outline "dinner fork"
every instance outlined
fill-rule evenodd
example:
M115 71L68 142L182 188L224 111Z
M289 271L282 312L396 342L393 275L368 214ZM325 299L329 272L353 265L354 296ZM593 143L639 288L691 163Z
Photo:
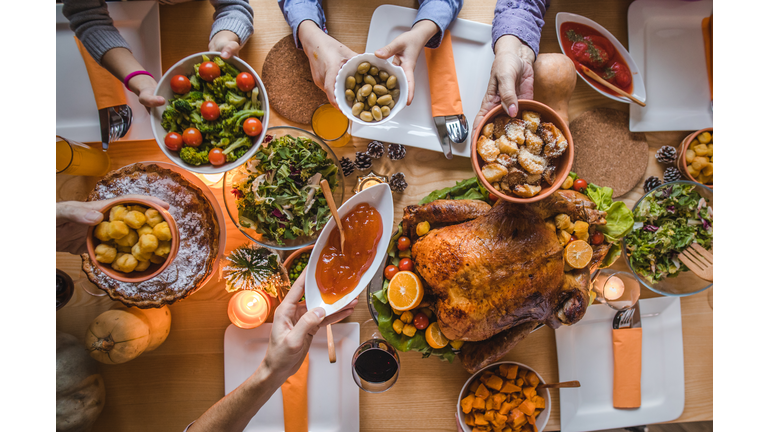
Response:
M693 243L678 255L678 259L695 274L699 277L710 282L713 282L713 254L705 249L697 243Z
M635 308L630 308L620 312L621 314L619 321L618 326L614 325L614 328L619 329L627 328L631 326L633 316L635 312Z

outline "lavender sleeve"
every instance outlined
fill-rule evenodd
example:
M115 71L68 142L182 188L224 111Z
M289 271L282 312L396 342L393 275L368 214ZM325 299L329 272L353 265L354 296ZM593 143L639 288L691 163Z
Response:
M495 42L502 36L509 34L515 36L532 49L535 55L538 55L541 35L541 30L544 24L544 15L550 3L550 0L497 0L492 27L493 46L495 50Z
M416 19L414 21L414 25L418 22L424 20L429 20L433 22L438 26L439 30L427 43L425 47L432 48L437 48L441 42L446 28L455 20L463 5L463 0L419 0L420 4Z
M278 0L278 4L286 21L292 29L295 43L297 48L302 49L301 43L298 37L298 30L299 26L303 21L308 20L312 21L321 29L327 33L324 12L322 7L321 0Z

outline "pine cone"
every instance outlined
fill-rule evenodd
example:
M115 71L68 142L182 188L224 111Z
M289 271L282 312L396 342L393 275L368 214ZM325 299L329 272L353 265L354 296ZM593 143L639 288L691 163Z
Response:
M356 152L355 166L358 170L363 171L369 169L372 165L372 161L371 157L366 153L360 152Z
M404 146L399 144L389 144L388 149L388 157L392 160L399 160L405 158L406 150Z
M662 182L659 178L655 176L651 176L645 180L643 187L644 192L647 193L651 191L653 189L661 185L663 183Z
M676 181L681 179L681 174L679 170L675 167L669 167L665 170L663 178L665 183Z
M367 154L373 158L378 159L382 157L384 153L384 144L378 141L373 141L368 144Z
M670 164L674 163L676 158L677 154L675 147L665 145L660 148L656 153L656 158L659 163Z
M346 177L350 175L354 172L355 168L354 164L350 159L346 157L342 157L340 163L344 176Z
M402 172L399 172L392 175L389 182L390 186L392 190L398 192L402 192L406 189L408 185Z

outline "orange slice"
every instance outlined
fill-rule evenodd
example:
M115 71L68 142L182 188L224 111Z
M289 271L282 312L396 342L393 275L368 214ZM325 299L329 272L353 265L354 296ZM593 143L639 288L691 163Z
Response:
M427 342L432 348L436 349L440 349L448 345L449 341L442 333L438 326L437 322L432 322L428 327L425 333Z
M593 254L591 246L585 240L577 240L572 242L571 242L566 246L565 253L565 261L572 267L576 269L581 269L587 266L591 261Z
M422 283L418 276L414 273L409 271L400 271L391 279L387 293L389 302L392 308L399 312L407 311L416 307L421 303L423 297L424 291Z

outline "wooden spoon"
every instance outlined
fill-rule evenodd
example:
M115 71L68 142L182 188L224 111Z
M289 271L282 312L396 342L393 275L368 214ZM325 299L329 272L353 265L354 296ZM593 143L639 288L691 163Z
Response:
M337 208L331 191L328 183L324 178L320 183L324 196L335 220L340 233L340 241L342 254L344 251L345 237L342 222L337 211Z
M580 68L585 74L599 83L619 94L623 96L628 98L639 105L645 108L646 104L633 96L605 80L597 74L590 69L580 63Z
M332 332L331 328L331 324L326 325L327 333L328 345L329 359L330 363L335 363L336 361L336 357L335 346Z
M705 249L697 243L693 243L678 255L678 259L690 270L700 278L710 282L713 282L713 254Z
M580 387L580 382L577 380L571 381L556 383L546 384L541 384L537 386L537 390L540 389L544 389L567 388L576 388Z

